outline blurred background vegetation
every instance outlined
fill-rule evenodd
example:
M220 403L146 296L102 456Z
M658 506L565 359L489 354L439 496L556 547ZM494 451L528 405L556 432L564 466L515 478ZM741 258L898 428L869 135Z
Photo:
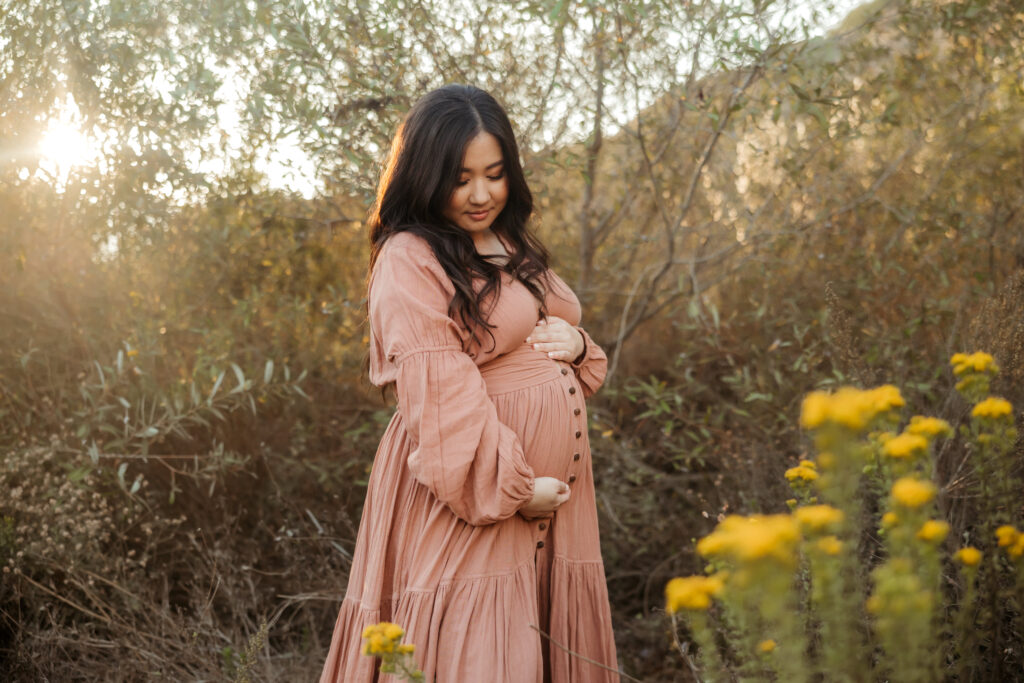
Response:
M612 373L590 409L602 537L622 667L644 681L692 680L672 643L661 596L667 578L701 569L692 544L728 512L779 512L789 494L782 474L807 452L795 418L804 393L845 383L900 385L909 403L958 424L968 408L956 395L946 361L953 351L987 349L1001 365L998 393L1021 406L1024 390L1024 14L1015 0L876 0L824 31L832 5L770 0L722 0L306 1L5 0L0 15L0 672L9 680L311 680L319 673L343 590L374 450L392 410L359 375L364 352L365 217L385 147L400 117L420 94L448 81L488 88L510 110L538 206L537 229L585 306L585 325L610 354ZM1005 680L1021 668L1019 621L1007 613L1005 625L980 638L985 680ZM955 441L939 455L937 475L958 543L972 526L971 501L950 484L963 450ZM275 182L266 169L295 159L291 184Z

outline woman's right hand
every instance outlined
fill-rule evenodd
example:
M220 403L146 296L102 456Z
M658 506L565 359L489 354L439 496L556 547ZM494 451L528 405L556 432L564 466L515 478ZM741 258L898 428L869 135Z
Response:
M520 513L528 519L551 517L556 509L569 500L570 492L568 484L553 477L536 477L534 481L534 493L532 499L520 509Z

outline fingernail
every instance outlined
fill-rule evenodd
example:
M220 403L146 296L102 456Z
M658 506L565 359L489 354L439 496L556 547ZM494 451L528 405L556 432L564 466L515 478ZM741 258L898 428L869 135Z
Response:
M554 357L555 356L555 352L548 352L548 354L546 354L550 357Z

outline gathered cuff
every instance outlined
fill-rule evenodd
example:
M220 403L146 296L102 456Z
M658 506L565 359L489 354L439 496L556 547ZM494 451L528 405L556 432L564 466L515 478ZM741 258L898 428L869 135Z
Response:
M607 356L601 347L596 344L583 327L575 326L584 339L584 350L580 356L570 364L583 389L584 396L588 397L596 392L602 384L607 373Z

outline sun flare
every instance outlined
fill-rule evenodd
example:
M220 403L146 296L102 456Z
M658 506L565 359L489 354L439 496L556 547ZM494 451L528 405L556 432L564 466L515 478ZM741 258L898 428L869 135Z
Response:
M95 151L91 145L89 139L72 123L63 121L53 121L43 136L38 149L43 160L64 169L85 164L92 160L95 156Z

